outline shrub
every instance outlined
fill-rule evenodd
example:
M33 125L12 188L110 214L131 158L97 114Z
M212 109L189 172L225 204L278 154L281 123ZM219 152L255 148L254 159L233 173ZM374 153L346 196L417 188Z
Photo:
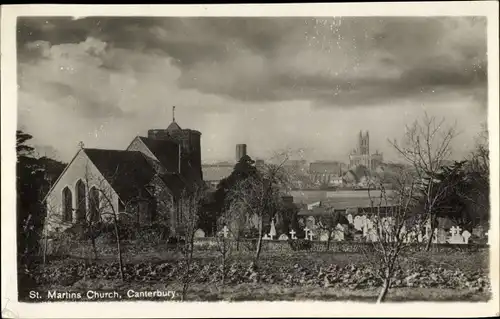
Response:
M312 248L312 244L311 241L304 239L296 239L294 240L290 240L288 241L290 246L293 251L305 250L309 250Z
M169 235L169 228L165 225L158 223L154 223L154 224L142 227L139 228L136 233L135 238L136 239L143 242L154 243L159 243L163 241L168 239Z

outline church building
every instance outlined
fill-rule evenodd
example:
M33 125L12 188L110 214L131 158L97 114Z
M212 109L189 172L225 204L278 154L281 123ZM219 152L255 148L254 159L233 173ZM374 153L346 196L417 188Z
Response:
M85 148L82 144L80 149L53 185L45 199L47 210L46 228L49 232L64 230L82 221L109 220L115 218L131 220L139 225L146 225L160 220L168 225L173 235L182 227L182 217L179 212L180 200L185 190L203 183L201 164L201 132L194 130L181 128L175 120L175 113L172 122L166 129L150 129L147 137L137 135L125 150Z

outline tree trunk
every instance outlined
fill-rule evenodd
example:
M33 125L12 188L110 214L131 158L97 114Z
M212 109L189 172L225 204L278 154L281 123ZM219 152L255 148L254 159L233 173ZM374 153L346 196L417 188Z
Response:
M226 242L225 238L223 236L223 246L222 263L222 285L223 289L225 285L226 269L226 255L227 251Z
M326 251L329 251L331 238L331 231L329 231L327 241Z
M188 255L186 268L186 272L183 279L182 296L182 301L185 301L186 299L187 293L189 286L191 266L192 253L189 250ZM188 249L192 250L189 248L188 248Z
M98 255L96 245L96 239L94 235L92 235L91 238L91 244L93 251L94 255L94 259L96 260L98 259Z
M384 278L384 283L382 289L379 294L378 298L377 299L377 303L381 303L384 302L388 292L390 285L390 278L386 278L385 280Z
M260 256L261 251L262 247L262 243L263 227L263 218L261 215L259 222L259 236L257 244L255 257L254 262L255 260L255 265L257 265L257 262Z
M123 265L121 249L120 240L119 231L117 223L117 219L115 215L114 218L114 222L115 236L117 243L117 247L118 261L119 267L120 277L122 281L124 280Z
M430 235L426 244L425 251L429 251L431 246L434 234L435 223L436 221L436 217L435 215L431 217L431 228Z
M43 258L43 262L44 266L46 262L46 258L48 246L48 237L46 233L45 235L44 241Z

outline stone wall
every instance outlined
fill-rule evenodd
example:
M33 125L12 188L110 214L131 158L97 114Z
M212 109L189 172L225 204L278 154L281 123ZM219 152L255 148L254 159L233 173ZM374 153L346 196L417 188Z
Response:
M267 240L262 241L262 252L291 253L295 251L308 251L315 252L326 251L327 243L320 241L295 240L296 245L291 245L289 241ZM87 241L59 241L51 240L47 246L48 255L68 256L80 258L87 258L93 255L91 243ZM143 254L153 254L159 252L174 251L180 248L175 244L168 243L164 241L154 243L134 240L136 241L121 241L121 249L123 255L135 256ZM331 242L328 251L335 253L362 253L369 252L373 247L371 243L349 242ZM466 245L438 244L433 244L430 251L448 253L459 251L469 251L471 252L489 249L487 245L473 244ZM233 249L243 252L254 252L257 244L257 239L246 239L239 242L227 240L226 244L231 244ZM195 251L216 251L218 243L216 239L212 237L200 238L195 240ZM98 257L116 256L117 252L117 248L116 243L100 242L96 246ZM407 251L414 252L422 251L426 245L417 243L408 247Z

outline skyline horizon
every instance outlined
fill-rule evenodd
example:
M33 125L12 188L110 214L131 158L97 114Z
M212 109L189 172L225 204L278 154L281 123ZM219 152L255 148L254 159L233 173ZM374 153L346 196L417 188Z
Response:
M283 148L271 150L272 155L266 154L256 155L252 155L252 146L245 143L237 143L229 147L233 152L232 156L205 159L203 155L203 147L201 152L202 158L202 165L207 165L230 164L236 163L234 152L238 144L245 144L247 148L247 155L256 160L272 161L283 154ZM349 165L349 158L350 152L357 148L357 144L353 144L354 147L349 148L347 152L343 154L336 153L332 158L327 156L321 157L303 156L289 155L292 154L302 154L306 153L303 148L288 151L289 161L298 161L302 160L308 163L333 162L337 162L342 164ZM37 144L33 144L31 140L26 143L33 147L37 157L46 157L60 161L64 163L69 163L81 147L82 140L76 143L74 153L67 159L62 159L54 147L45 145L41 147ZM389 164L391 163L400 164L406 161L398 155L394 156L387 160L384 153L376 149L373 152L370 144L370 155L378 152L384 156L383 163ZM474 150L471 148L463 151L457 156L455 152L452 152L447 160L454 161L462 159L469 155ZM125 150L129 143L122 148L115 148L91 146L90 148L83 142L84 148L93 149L102 149ZM144 133L132 136L131 141L137 136L147 136L147 130L144 130ZM203 132L201 132L201 142L203 146ZM30 131L22 130L24 132L30 134ZM389 140L385 141L389 144Z

